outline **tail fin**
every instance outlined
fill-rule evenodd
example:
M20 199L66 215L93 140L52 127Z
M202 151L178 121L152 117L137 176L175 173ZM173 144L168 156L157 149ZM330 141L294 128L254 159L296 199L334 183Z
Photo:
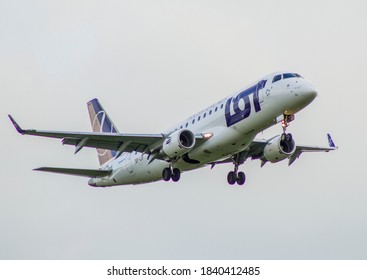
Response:
M111 120L97 99L93 99L87 103L89 114L93 132L98 132L119 133L116 127ZM97 149L98 156L99 160L101 166L102 165L111 159L116 155L116 151L107 150L103 149Z

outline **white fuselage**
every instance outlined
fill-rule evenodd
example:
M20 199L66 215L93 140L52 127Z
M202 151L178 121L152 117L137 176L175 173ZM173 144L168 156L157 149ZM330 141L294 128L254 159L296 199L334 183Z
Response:
M273 78L281 73L275 73L265 77L234 94L193 115L189 118L164 132L166 136L177 130L187 129L196 134L212 133L212 137L200 145L189 151L187 155L190 160L180 158L174 163L174 167L180 169L182 172L202 167L209 163L227 158L247 148L258 133L266 129L280 121L284 114L289 115L295 114L313 101L316 96L316 92L311 82L301 77L292 77L273 82ZM167 161L157 159L149 163L148 154L134 153L124 153L119 157L105 164L101 169L113 169L112 174L107 177L91 179L89 184L100 187L118 185L146 183L162 179L162 170L170 165Z

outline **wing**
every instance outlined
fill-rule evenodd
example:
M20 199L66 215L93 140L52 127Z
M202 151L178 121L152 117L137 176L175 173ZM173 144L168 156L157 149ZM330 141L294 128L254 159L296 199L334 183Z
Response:
M263 152L264 148L268 143L270 141L276 137L274 137L268 140L255 140L244 150L228 158L221 161L211 163L213 168L214 164L227 163L233 163L235 160L239 165L242 164L249 158L253 160L258 159L262 159L261 167L267 162L262 160L263 158ZM327 152L332 151L338 149L335 145L330 135L331 134L327 134L329 145L328 147L322 146L306 146L304 145L296 146L295 152L288 158L289 160L288 165L290 165L304 152Z
M300 157L300 155L304 152L327 152L332 151L338 149L338 147L336 147L332 139L330 134L327 134L329 145L329 147L317 146L297 146L295 152L290 156L289 160L288 165L291 165L296 159Z
M78 169L66 168L46 167L43 167L34 169L36 171L40 171L56 173L63 174L79 176L91 178L102 177L109 175L111 172L111 170L104 170L84 169Z
M28 129L26 130L22 129L13 118L9 114L9 117L16 129L20 134L62 139L63 144L75 146L75 153L79 152L84 147L98 148L117 151L116 158L124 152L156 152L161 146L166 137L164 134L133 134L117 133L95 132L78 132L56 131L52 131ZM201 144L206 138L201 134L195 135L196 142L196 146Z

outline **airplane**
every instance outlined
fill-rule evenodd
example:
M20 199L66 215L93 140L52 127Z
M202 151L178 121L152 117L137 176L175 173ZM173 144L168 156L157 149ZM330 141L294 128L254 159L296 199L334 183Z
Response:
M88 184L93 187L107 187L121 185L140 184L163 180L176 182L180 180L181 173L206 166L213 167L218 164L233 164L233 170L228 173L227 179L228 185L244 185L246 179L245 172L239 171L239 167L248 159L259 159L262 167L266 162L275 163L288 159L289 166L304 152L329 152L337 149L330 135L327 134L329 146L297 146L291 133L287 133L288 124L295 119L295 114L310 104L316 98L317 93L312 83L295 72L276 72L262 78L232 95L225 98L204 109L165 131L157 134L134 134L120 133L97 99L90 100L87 104L93 132L69 132L27 129L23 130L12 117L8 115L19 134L39 136L62 139L62 144L75 146L75 154L85 147L96 148L100 164L100 169L82 169L51 167L41 167L33 170L89 177ZM257 134L280 122L283 132L267 140L263 139L255 139Z

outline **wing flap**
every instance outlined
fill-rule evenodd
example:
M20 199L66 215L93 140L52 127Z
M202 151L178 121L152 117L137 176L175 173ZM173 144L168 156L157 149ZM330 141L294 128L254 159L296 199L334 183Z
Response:
M56 173L63 174L93 178L108 176L113 171L109 170L105 170L85 169L79 169L67 168L47 167L42 167L34 169L36 171L40 171Z

